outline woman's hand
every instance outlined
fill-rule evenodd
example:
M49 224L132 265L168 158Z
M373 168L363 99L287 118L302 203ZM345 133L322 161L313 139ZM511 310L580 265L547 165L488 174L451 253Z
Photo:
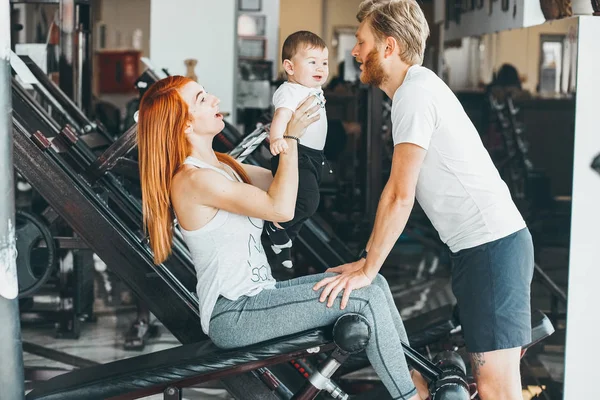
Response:
M286 134L290 136L301 137L304 133L307 127L314 122L320 120L320 113L316 113L320 109L319 103L313 106L314 100L314 95L310 95L305 99L301 103L292 116L292 117L287 126L287 130Z

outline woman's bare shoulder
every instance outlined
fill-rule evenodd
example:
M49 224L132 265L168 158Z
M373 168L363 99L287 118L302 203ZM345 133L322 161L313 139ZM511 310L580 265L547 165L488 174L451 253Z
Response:
M198 229L214 216L216 209L208 204L210 197L208 193L213 187L215 180L219 180L220 174L205 168L183 167L173 178L171 189L171 201L179 222L184 229L189 230L193 230Z
M210 190L215 181L219 178L220 175L214 171L204 168L198 168L190 166L183 166L175 175L173 178L171 188L172 195L178 193L186 193L195 192L194 188L201 188L205 190Z

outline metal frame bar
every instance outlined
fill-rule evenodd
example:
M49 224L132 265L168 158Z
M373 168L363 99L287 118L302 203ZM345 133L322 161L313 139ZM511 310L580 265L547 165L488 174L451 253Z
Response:
M76 104L53 82L47 76L29 56L19 56L39 82L39 87L36 87L39 93L48 98L48 100L60 105L60 111L68 121L72 121L74 125L83 130L84 133L97 132L102 135L108 140L112 142L113 140L101 124L91 122L88 118Z
M29 342L23 341L22 345L23 347L23 352L35 355L54 361L73 366L79 368L83 368L101 364L100 363L87 359L71 355L71 354L42 346Z
M98 178L104 175L122 161L126 155L137 146L137 124L134 124L107 149L89 166L88 171L94 177Z

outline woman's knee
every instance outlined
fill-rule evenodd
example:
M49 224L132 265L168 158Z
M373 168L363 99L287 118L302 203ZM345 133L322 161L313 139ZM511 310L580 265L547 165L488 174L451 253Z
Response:
M225 349L229 349L239 347L237 343L234 342L228 333L222 332L212 328L208 335L211 340L218 348Z
M379 287L386 292L390 290L389 285L386 279L382 274L378 273L372 283L373 284Z
M368 304L373 305L380 307L387 304L387 300L384 291L379 285L371 284L360 289L362 297L366 300Z

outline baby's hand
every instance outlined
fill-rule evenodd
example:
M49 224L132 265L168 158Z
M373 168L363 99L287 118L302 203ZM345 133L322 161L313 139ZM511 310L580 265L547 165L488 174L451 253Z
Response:
M281 153L286 153L288 149L288 145L286 141L282 138L280 138L270 143L270 150L273 156L277 155Z

